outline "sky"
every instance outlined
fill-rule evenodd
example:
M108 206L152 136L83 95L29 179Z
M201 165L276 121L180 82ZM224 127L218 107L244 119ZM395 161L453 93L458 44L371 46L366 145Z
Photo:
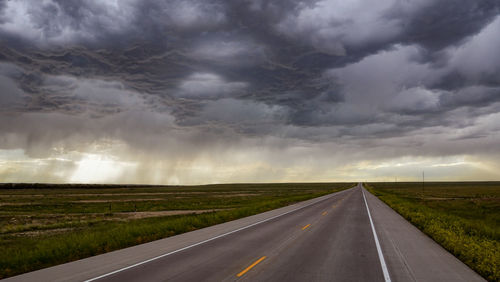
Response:
M500 180L500 0L381 0L376 2L365 0L274 1L252 0L219 1L203 0L0 0L0 182L185 184L257 182L390 181L420 181L424 171L426 180Z

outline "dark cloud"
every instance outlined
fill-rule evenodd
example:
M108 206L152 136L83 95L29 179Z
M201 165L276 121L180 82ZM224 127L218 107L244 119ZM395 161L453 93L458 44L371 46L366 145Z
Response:
M408 18L402 18L404 29L404 34L402 37L402 41L410 44L415 43L432 50L439 50L447 47L451 45L456 45L462 43L471 36L476 34L497 17L500 11L500 3L494 0L476 1L444 0L446 1L429 1L425 8L418 10ZM388 17L401 15L400 5L396 5L396 8Z
M485 139L493 133L482 133L484 123L490 123L500 101L500 36L500 3L495 0L474 1L438 0L411 1L383 0L374 6L362 1L351 1L341 4L337 1L175 1L75 1L71 0L31 1L0 1L0 114L4 117L0 128L5 135L0 149L23 149L33 156L38 156L60 143L62 147L76 147L103 139L119 140L131 148L155 154L163 150L172 155L179 146L167 140L177 140L190 148L245 142L245 138L280 138L280 144L291 142L314 144L335 143L339 146L362 139L374 146L389 146L383 140L420 134L428 136L438 127L452 135L454 131L474 127L476 131L453 136L453 140ZM423 137L413 145L418 148L429 143ZM204 151L186 148L177 150L185 154ZM457 145L449 154L461 153ZM43 120L34 127L25 124ZM487 127L493 132L500 131L495 127Z

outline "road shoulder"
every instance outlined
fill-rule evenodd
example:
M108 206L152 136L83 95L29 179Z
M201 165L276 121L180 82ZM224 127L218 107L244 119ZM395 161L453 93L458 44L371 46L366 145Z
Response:
M422 232L393 210L379 199L363 188L365 193L366 197L387 264L392 281L485 281L484 279Z

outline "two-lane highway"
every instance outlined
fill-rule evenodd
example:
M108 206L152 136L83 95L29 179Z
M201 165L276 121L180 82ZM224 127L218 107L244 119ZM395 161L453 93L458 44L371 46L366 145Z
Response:
M382 281L383 277L372 232L360 189L358 188L329 198L319 203L231 234L206 243L109 276L103 277L101 281L231 281L239 279L253 281L327 281L335 278L352 281L370 277L370 281Z
M376 281L383 281L383 275L366 209L359 189L354 189L349 192L328 200L321 204L311 208L304 223L311 222L311 226L301 236L279 249L268 245L270 257L266 264L249 274L246 278L249 281L357 281L365 280ZM299 215L290 215L292 220Z
M14 277L12 281L223 281L446 281L483 281L479 276L403 219L379 200L359 186L354 188L256 216L185 234L79 261ZM154 248L169 250L159 254Z

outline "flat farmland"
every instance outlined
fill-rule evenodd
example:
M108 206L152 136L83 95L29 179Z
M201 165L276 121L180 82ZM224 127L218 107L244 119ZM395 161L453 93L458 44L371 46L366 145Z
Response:
M189 186L71 185L27 184L0 184L0 272L0 278L6 277L119 249L237 219L305 200L353 187L354 183L292 183L288 184L232 184Z
M422 183L414 182L410 183L370 183L365 186L374 194L413 224L489 281L500 281L500 182L430 182Z

